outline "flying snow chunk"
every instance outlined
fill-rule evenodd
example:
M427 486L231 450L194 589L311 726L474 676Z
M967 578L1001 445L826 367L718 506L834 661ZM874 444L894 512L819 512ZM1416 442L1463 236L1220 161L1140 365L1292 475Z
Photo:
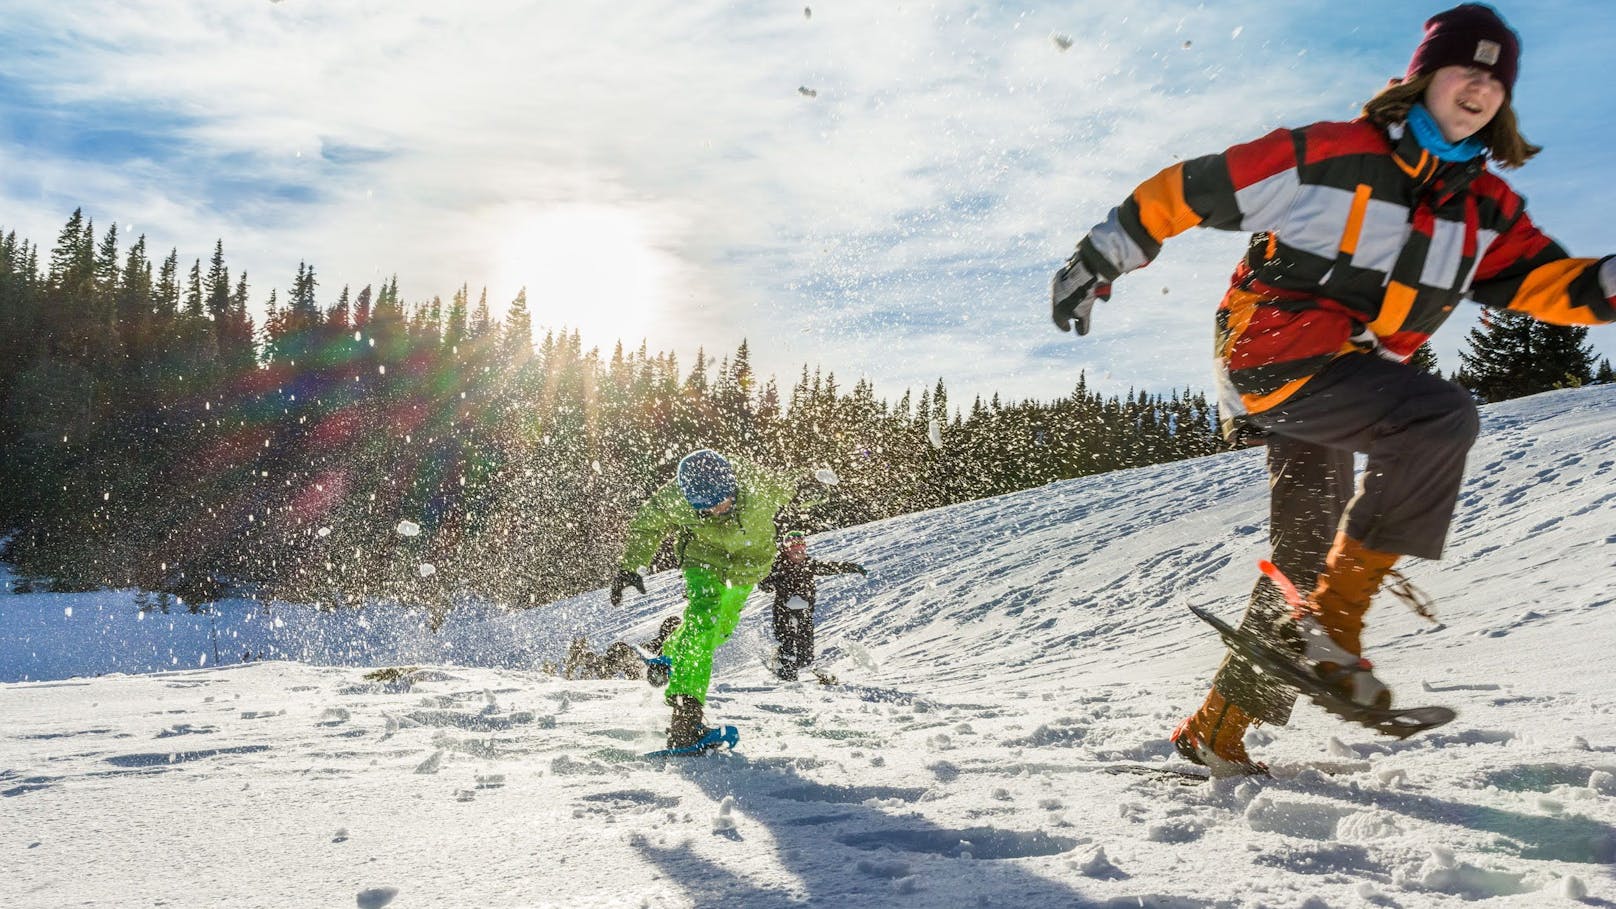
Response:
M331 532L331 528L329 526L325 526L318 529L317 534L320 538L328 537Z
M805 97L812 98L817 97L817 90L804 86L799 86L798 90L799 94Z
M418 570L420 577L425 578L430 577L436 573L436 567L429 563L423 563L418 566Z
M814 471L814 478L819 482L826 485L839 485L839 476L831 468L821 468Z
M1238 26L1233 29L1231 36L1231 40L1236 39L1242 34L1243 30L1243 26Z
M734 796L725 796L721 802L717 814L713 820L713 832L718 835L735 836L738 832L736 822L732 814L734 803Z
M419 525L414 522L407 520L401 520L396 528L396 532L400 535L406 537L414 537L418 535L421 529Z
M1058 49L1063 52L1069 49L1074 44L1073 40L1069 35L1062 33L1055 33L1051 35L1051 39Z
M943 445L940 422L934 417L929 420L928 425L928 439L931 445L936 449L941 450Z

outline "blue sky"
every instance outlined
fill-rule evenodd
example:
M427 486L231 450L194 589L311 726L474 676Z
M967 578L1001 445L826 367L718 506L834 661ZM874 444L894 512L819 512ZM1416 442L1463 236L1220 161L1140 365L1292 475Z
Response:
M289 286L300 261L315 263L325 295L397 275L410 301L486 286L498 310L524 285L541 324L577 326L592 345L648 340L653 349L726 354L748 337L756 365L790 383L804 361L833 370L844 383L866 376L889 398L944 377L960 404L974 394L1050 398L1067 393L1082 369L1105 390L1209 388L1211 316L1244 237L1198 231L1170 243L1156 264L1121 281L1086 339L1060 335L1047 322L1047 279L1078 238L1139 182L1175 160L1221 149L1280 126L1347 117L1388 78L1402 73L1426 17L1450 3L1362 2L1078 3L616 2L607 15L590 5L483 0L467 6L399 0L12 2L0 26L0 224L49 246L74 207L185 261L208 256L217 237L261 307L271 288ZM1548 151L1508 179L1527 196L1534 218L1576 255L1616 253L1609 205L1616 17L1592 1L1501 5L1525 43L1516 100L1526 134ZM1474 314L1461 311L1436 338L1441 365L1451 370ZM1595 330L1599 352L1616 356L1616 329Z

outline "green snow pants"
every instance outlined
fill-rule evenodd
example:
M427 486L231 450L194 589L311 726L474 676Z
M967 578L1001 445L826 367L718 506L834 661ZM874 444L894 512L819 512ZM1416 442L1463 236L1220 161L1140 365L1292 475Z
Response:
M704 704L710 682L714 651L729 638L737 625L745 602L752 591L754 585L733 585L712 571L698 567L687 567L684 571L687 601L682 624L664 644L662 651L671 661L671 673L665 696L668 700L680 695L690 696Z

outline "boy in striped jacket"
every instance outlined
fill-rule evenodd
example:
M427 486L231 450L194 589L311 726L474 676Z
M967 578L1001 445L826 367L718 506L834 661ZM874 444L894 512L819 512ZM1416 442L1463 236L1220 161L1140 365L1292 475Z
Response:
M1242 627L1290 643L1308 669L1359 704L1387 706L1392 696L1362 655L1361 632L1369 604L1400 557L1440 558L1459 492L1465 459L1479 428L1476 408L1467 390L1410 366L1408 360L1464 298L1564 326L1616 321L1616 257L1574 258L1535 225L1519 197L1491 168L1517 168L1541 150L1521 136L1511 101L1521 51L1518 37L1491 7L1466 3L1432 17L1404 75L1367 102L1359 119L1277 130L1255 141L1171 166L1142 184L1083 239L1052 281L1052 313L1059 329L1088 333L1094 301L1109 298L1113 280L1152 261L1168 238L1198 226L1251 232L1251 241L1217 310L1215 331L1221 418L1230 438L1265 441L1271 489L1272 561L1309 596L1293 615L1266 577L1258 582ZM1203 705L1171 734L1179 753L1222 774L1262 772L1242 743L1250 724L1287 722L1295 694L1269 684L1244 661L1231 657L1222 666ZM1354 491L1354 451L1368 454L1361 485Z

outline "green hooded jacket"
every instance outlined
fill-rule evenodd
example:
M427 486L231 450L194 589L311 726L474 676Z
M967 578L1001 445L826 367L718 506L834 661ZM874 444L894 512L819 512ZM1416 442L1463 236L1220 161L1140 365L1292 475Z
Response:
M686 567L704 567L734 585L754 585L769 573L776 551L774 518L777 512L796 496L796 481L732 457L738 488L736 505L723 515L703 517L689 505L674 479L662 485L632 519L621 567L634 572L649 564L663 540L671 533L679 533L680 562Z

